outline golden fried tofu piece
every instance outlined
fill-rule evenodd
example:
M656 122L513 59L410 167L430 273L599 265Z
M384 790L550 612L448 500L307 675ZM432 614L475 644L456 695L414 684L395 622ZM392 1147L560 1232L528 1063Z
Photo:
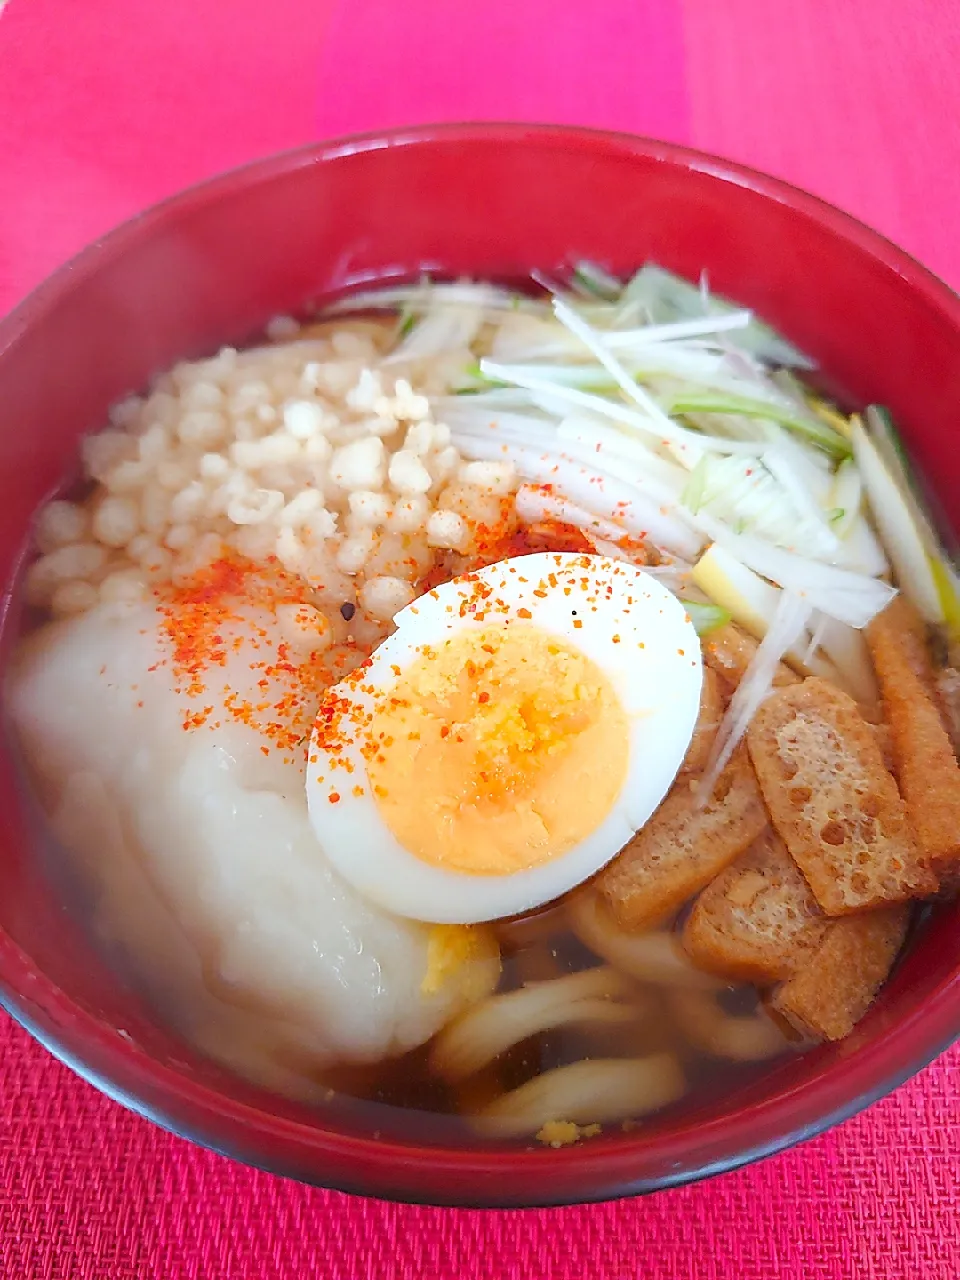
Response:
M943 722L955 754L960 756L960 672L952 667L946 667L936 673L935 682L937 701Z
M848 1035L869 1007L887 976L902 946L909 919L909 907L899 906L833 922L820 947L772 996L771 1007L796 1030L807 1037L822 1040L839 1040Z
M827 681L810 677L801 684L775 691L759 709L747 733L749 751L771 820L827 915L845 915L933 893L938 882L920 855L896 783L884 765L877 740L852 699Z
M883 760L885 768L893 775L895 764L891 731L889 725L882 721L868 722L869 728L875 738Z
M734 860L763 830L767 821L760 792L746 752L740 748L720 776L708 801L699 807L695 781L681 777L651 819L598 878L596 885L619 922L629 929L645 929L671 915Z
M706 766L715 737L723 716L724 706L719 676L710 668L705 666L703 670L703 679L701 689L699 713L690 745L681 766L680 774L701 773Z
M734 624L727 624L708 633L701 644L704 662L720 677L723 692L728 696L736 689L759 646L759 642ZM782 662L778 666L773 682L777 687L798 682L800 678Z
M768 986L793 975L805 960L815 953L832 922L821 911L807 883L779 837L769 826L740 857L701 892L686 922L682 937L686 950L698 966L732 979Z
M960 862L960 768L934 696L934 676L928 653L922 620L902 596L898 596L867 627L867 640L879 680L885 713L890 729L895 771L920 851L935 872L955 870Z

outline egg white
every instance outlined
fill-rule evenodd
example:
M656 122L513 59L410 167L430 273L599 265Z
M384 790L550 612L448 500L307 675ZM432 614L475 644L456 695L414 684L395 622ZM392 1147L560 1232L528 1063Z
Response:
M593 660L611 683L629 720L629 759L623 786L606 819L574 848L537 867L501 876L446 870L419 859L397 841L382 818L371 791L358 735L349 735L343 746L329 751L313 732L306 781L308 806L315 834L327 856L347 881L376 904L404 917L439 923L473 923L516 914L555 898L592 876L618 853L653 813L673 783L691 739L698 715L702 670L700 642L682 604L654 578L632 565L599 556L547 552L506 560L432 590L396 615L397 631L375 650L361 683L383 695L397 683L395 668L408 669L426 644L437 648L457 633L496 626L527 625L555 635ZM348 683L336 687L362 717L375 709L377 696ZM475 613L478 581L490 587L497 605ZM549 575L555 576L557 587L544 587ZM517 619L519 608L529 611L530 618ZM581 585L585 577L591 585L587 594Z

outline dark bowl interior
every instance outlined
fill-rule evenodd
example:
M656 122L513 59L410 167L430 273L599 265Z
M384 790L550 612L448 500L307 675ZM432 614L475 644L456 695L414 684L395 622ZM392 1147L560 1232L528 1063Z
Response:
M256 164L184 194L124 226L69 264L0 325L0 578L12 584L31 513L69 473L79 434L102 426L108 405L175 361L248 340L274 314L297 310L364 281L431 271L447 276L524 277L535 267L554 274L583 256L623 273L650 258L691 277L706 267L713 288L755 308L819 361L831 389L853 402L877 400L891 406L954 529L957 523L960 458L953 435L960 398L960 301L896 248L844 215L774 180L680 148L621 136L542 127L477 125L427 129L312 148ZM415 1138L386 1119L375 1137L368 1117L343 1104L310 1110L256 1090L197 1055L158 1024L132 988L98 956L47 875L37 815L9 750L0 757L0 998L45 1045L108 1093L180 1133L253 1164L324 1185L431 1203L530 1205L604 1198L674 1184L742 1163L810 1135L868 1103L916 1070L960 1032L960 915L955 905L937 907L875 1007L850 1039L773 1067L731 1095L568 1150L453 1146L427 1126ZM2 654L7 659L20 618L8 586Z

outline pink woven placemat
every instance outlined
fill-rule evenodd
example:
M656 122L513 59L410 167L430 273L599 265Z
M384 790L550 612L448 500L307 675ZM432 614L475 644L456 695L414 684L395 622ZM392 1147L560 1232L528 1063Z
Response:
M897 240L955 285L960 284L960 240L955 231L960 195L960 10L945 0L565 0L20 0L10 0L0 16L0 311L13 303L67 255L121 219L198 178L263 153L336 132L443 118L547 118L651 133L714 150L776 172L853 211ZM47 1056L8 1020L0 1019L0 1277L69 1280L217 1280L391 1277L554 1277L776 1280L952 1280L960 1274L960 1054L956 1050L864 1116L805 1147L714 1182L637 1202L543 1212L479 1213L390 1206L312 1190L244 1169L172 1137L110 1103Z

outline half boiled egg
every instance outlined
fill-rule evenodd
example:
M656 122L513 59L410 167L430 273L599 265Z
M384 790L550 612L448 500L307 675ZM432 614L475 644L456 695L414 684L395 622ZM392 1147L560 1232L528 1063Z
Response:
M548 552L505 560L433 589L396 615L397 629L362 666L324 695L311 739L306 784L311 823L323 850L346 880L378 905L404 917L439 923L473 923L520 913L559 896L593 875L621 850L659 805L680 768L697 720L702 674L699 640L682 604L652 576L629 564L599 556Z

